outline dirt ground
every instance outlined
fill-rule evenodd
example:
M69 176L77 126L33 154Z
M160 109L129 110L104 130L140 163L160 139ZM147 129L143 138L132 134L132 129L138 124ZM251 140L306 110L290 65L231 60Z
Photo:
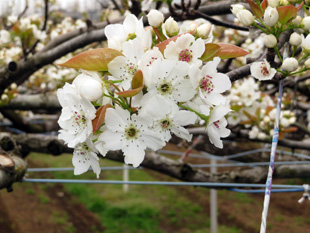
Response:
M32 184L28 183L21 185L15 184L13 192L8 193L4 190L0 190L0 233L62 233L66 232L71 233L93 233L104 232L104 226L102 226L97 216L88 210L73 196L65 191L61 184L52 185ZM230 191L225 191L218 195L218 225L234 226L247 233L259 232L260 222L263 205L263 194L239 195ZM309 232L310 226L310 201L307 201L302 204L297 203L298 199L302 197L302 193L272 193L267 224L268 233L286 233ZM204 208L205 213L209 213L209 192L202 188L174 187L183 195ZM161 228L166 232L175 232L176 228L167 222L163 221ZM148 172L159 180L168 180L170 179L155 172L150 171ZM178 232L188 232L178 228ZM297 180L293 182L301 182Z

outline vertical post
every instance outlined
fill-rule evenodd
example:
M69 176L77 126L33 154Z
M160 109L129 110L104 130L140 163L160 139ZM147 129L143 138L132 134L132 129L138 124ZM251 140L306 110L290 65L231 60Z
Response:
M215 189L211 189L210 192L210 214L211 222L210 226L211 228L211 233L217 233L217 190ZM211 166L210 170L211 174L215 174L217 171L216 167L215 166ZM216 165L216 160L214 159L210 159L211 165Z
M129 180L129 172L128 165L124 164L123 167L123 180L124 182L128 182ZM129 189L129 185L127 184L123 184L123 190L126 194L127 193Z

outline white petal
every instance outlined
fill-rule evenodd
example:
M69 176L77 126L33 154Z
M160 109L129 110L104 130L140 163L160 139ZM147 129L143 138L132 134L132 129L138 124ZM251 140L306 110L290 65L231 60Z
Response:
M145 148L139 146L139 145L135 139L133 142L128 144L128 148L126 145L122 150L125 156L125 163L127 164L131 164L135 167L137 167L143 162L145 154Z

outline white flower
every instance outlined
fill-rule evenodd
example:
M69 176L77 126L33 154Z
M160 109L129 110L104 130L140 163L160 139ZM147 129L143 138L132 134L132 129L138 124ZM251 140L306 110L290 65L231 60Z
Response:
M75 168L74 169L74 173L75 175L79 175L86 172L89 168L91 166L94 172L97 176L98 179L100 174L101 170L99 163L99 159L96 153L98 152L97 150L90 139L88 139L83 143L79 143L74 149L73 155L72 162Z
M250 69L251 73L252 76L257 79L262 81L267 80L269 80L273 78L277 71L273 68L271 68L269 63L268 63L265 58L263 61L255 62L251 65Z
M304 35L301 35L302 40L302 44L301 45L304 51L308 53L310 53L310 34L305 38L304 39Z
M131 164L135 167L138 167L142 162L144 158L145 154L145 149L149 148L153 150L157 150L163 147L166 143L161 138L148 128L152 122L149 122L148 118L144 118L135 114L130 116L129 112L117 106L114 108L116 109L110 108L107 109L105 119L106 128L103 133L99 136L98 140L104 142L106 149L111 150L122 150L125 156L125 164Z
M291 57L288 58L287 58L283 61L282 68L284 70L290 72L295 71L298 67L299 66L298 62L295 58Z
M249 132L249 138L252 139L256 139L258 137L259 131L258 127L257 126L253 126L251 130Z
M309 30L310 28L310 16L307 16L303 18L301 24L302 22L303 27L305 30Z
M83 73L78 75L75 79L74 78L73 84L75 84L80 94L84 97L90 101L95 101L102 97L103 93L103 89L102 85L103 83L98 73L94 71L83 71Z
M245 8L243 5L239 4L235 4L231 5L231 10L234 16L238 16L236 15L240 12L239 11L246 9Z
M196 31L196 35L199 37L203 39L207 39L208 38L211 31L212 27L210 23L206 23L204 24L203 24L199 26L198 27Z
M243 9L244 10L240 10L236 15L236 16L239 20L240 22L246 26L249 26L253 24L254 22L254 18L255 18L251 12L249 10Z
M152 35L151 30L145 30L143 24L142 17L139 21L133 14L128 14L130 15L127 15L123 23L124 24L111 24L106 26L105 29L105 34L108 40L108 47L111 48L121 51L122 49L122 44L127 41L132 39L137 38L140 40L143 45L144 49L150 49L152 44Z
M5 43L9 43L11 41L10 34L7 30L0 30L0 44Z
M274 8L279 6L279 0L268 0L268 6L273 7L274 7Z
M231 82L228 76L222 73L217 73L217 67L220 62L220 58L216 56L213 60L207 63L203 66L201 70L196 66L191 66L189 73L190 77L193 87L199 90L200 96L205 102L211 105L215 105L224 104L226 99L220 94L231 88Z
M151 116L154 122L152 128L157 134L167 142L171 139L171 133L174 133L175 135L188 141L190 141L192 137L187 130L183 127L190 124L194 124L197 118L196 114L192 112L185 110L180 110L176 103L170 100L166 99L161 96L155 96L143 106L141 111L143 115L147 116Z
M218 105L212 110L209 121L207 127L207 131L209 138L210 142L215 146L219 148L223 148L223 144L221 140L221 138L226 137L228 137L230 133L230 130L226 128L227 124L227 120L223 117L231 110L228 106L222 105Z
M58 99L62 107L62 112L58 121L58 123L62 129L59 131L60 133L58 137L63 140L67 143L69 147L73 148L79 143L85 142L88 136L91 135L93 129L92 126L92 121L95 117L96 110L92 104L88 100L81 96L79 94L75 86L71 84L66 83L62 89L58 89L57 93Z
M305 61L304 65L308 68L310 68L310 58L309 58Z
M299 34L295 32L291 34L289 41L290 44L295 46L299 46L302 42L302 36Z
M196 94L196 90L192 87L191 82L188 77L189 64L185 62L178 62L170 60L155 60L151 68L151 77L147 84L148 92L144 97L142 101L147 101L151 98L156 95L160 95L164 97L172 100L176 102L185 102L190 100Z
M264 37L264 43L265 47L270 48L272 48L276 46L277 44L277 40L275 36L271 34L267 35Z
M160 11L152 9L148 14L148 16L147 14L148 21L150 25L151 26L155 28L159 28L162 24L164 20L164 16Z
M205 46L204 41L200 38L196 40L195 41L195 37L190 34L185 34L178 37L176 41L171 41L166 47L164 52L164 56L165 58L177 61L182 61L186 62L190 64L194 64L201 65L202 61L198 59L201 57L205 50Z
M163 27L165 30L168 37L172 37L177 35L179 33L180 29L177 22L171 17L169 17L165 22Z
M268 6L265 11L264 16L264 21L267 26L273 26L278 22L279 16L277 9L270 6Z
M108 69L111 74L113 75L109 77L116 80L122 80L121 84L119 86L124 89L127 90L130 88L132 79L136 72L139 70L138 65L140 60L144 53L144 51L142 43L138 39L134 39L127 42L123 44L123 54L126 56L119 56L113 59L108 65Z
M297 15L296 18L291 21L295 26L297 26L301 24L302 20L301 16Z

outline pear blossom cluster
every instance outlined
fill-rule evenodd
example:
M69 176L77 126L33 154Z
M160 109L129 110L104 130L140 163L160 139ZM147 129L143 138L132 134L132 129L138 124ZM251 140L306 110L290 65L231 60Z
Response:
M75 20L69 17L64 17L58 24L54 24L52 20L47 20L46 30L41 30L43 22L42 17L35 14L20 18L14 15L10 15L4 18L5 24L0 24L0 65L6 65L12 61L18 61L24 56L22 48L23 46L26 50L31 47L32 47L34 43L38 43L35 48L36 52L39 51L52 40L59 36L76 29L85 27L86 23L79 19ZM73 78L79 73L73 69L62 67L57 67L53 65L49 65L42 68L32 75L30 77L24 84L32 93L44 92L49 91L53 91L64 85L65 82L72 82ZM17 96L19 89L25 89L25 87L15 88L10 87L4 91L0 99L0 104L6 104L8 101ZM69 54L56 61L56 63L60 63L68 59L74 55ZM28 56L32 55L30 52Z
M62 112L58 122L61 127L59 136L69 147L74 148L73 158L74 174L81 174L85 172L91 167L98 177L100 172L98 154L105 156L108 151L122 151L124 156L124 162L137 167L143 162L146 149L155 150L163 148L173 135L190 142L192 136L186 128L203 120L211 143L220 148L224 147L222 140L230 134L225 117L231 110L223 93L231 88L231 82L228 76L216 70L221 60L218 56L205 63L202 58L205 51L206 40L210 41L213 27L209 24L190 25L185 33L181 33L177 22L171 17L165 21L161 13L157 11L151 10L148 15L148 20L151 27L145 28L141 19L137 19L134 15L128 14L122 24L109 24L105 29L109 50L122 54L113 58L107 65L107 72L102 72L82 70L80 74L75 78L72 84L67 83L63 88L58 90L57 94L62 108ZM158 36L154 40L154 33Z
M274 100L270 96L263 93L259 90L259 86L257 82L255 82L254 78L250 77L243 80L239 80L234 83L230 91L230 93L227 97L230 101L232 112L228 117L228 121L230 125L244 125L245 129L249 129L249 139L258 139L263 140L272 138L273 132L274 124L276 113L276 108ZM296 122L296 118L295 113L291 111L284 108L281 112L281 115L279 123L279 128L282 135L287 132L291 132L295 130L291 125Z
M261 81L272 79L277 72L282 73L284 77L301 73L306 71L309 69L310 61L308 57L309 55L309 45L310 39L309 35L310 25L310 18L307 13L303 18L298 13L304 3L301 1L286 1L273 0L269 1L263 1L260 5L254 1L249 1L251 10L246 9L242 4L233 4L231 7L231 11L241 24L258 28L263 33L262 35L264 47L274 50L277 54L276 59L282 64L277 70L270 66L269 62L266 59L261 61L255 62L251 67L251 75ZM289 45L292 51L291 57L282 55L277 47L279 38L282 33L290 29L294 30L289 39ZM296 52L299 48L303 49L299 56ZM306 0L305 4L310 4Z

